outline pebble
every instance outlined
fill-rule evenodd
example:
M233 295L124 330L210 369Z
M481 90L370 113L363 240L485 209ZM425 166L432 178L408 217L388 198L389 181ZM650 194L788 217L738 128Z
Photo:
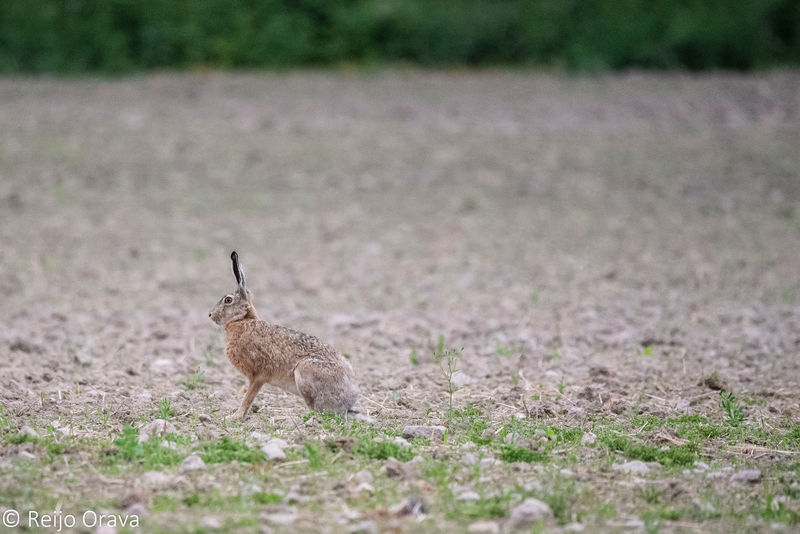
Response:
M202 413L198 415L198 419L199 421L204 423L209 422L211 421L211 417L208 415L204 413Z
M614 469L627 473L640 474L647 474L650 469L644 462L638 460L634 460L621 464L614 465Z
M480 463L480 467L483 469L490 467L496 463L496 459L492 457L485 457L481 459Z
M461 462L464 465L473 465L477 463L478 461L477 457L474 453L468 452L462 457Z
M201 457L196 454L191 454L185 458L182 462L180 467L181 471L192 471L202 469L204 468L205 464Z
M408 469L406 465L398 460L390 456L386 461L381 469L387 477L392 478L406 478L408 474Z
M172 484L172 478L168 475L162 472L156 471L148 471L143 474L140 480L148 487L154 489L164 489L168 487Z
M697 471L706 471L709 469L709 465L701 461L695 461L693 465L694 469Z
M467 531L471 534L499 534L500 528L498 524L492 521L484 520L479 520L470 524Z
M376 522L372 520L364 520L352 526L348 531L352 534L377 534L378 530Z
M267 443L267 445L271 445L276 446L282 449L285 449L289 447L289 444L284 440L280 438L271 438Z
M373 482L374 477L370 471L366 470L361 470L354 475L354 479L359 482L364 482L369 483Z
M443 441L446 430L445 426L435 425L428 426L426 425L410 425L405 427L402 432L402 437L406 439L412 439L420 437L429 439L433 441L436 440Z
M26 425L22 427L21 427L18 434L33 437L38 437L38 433L31 427Z
M552 511L546 503L534 498L527 498L522 503L511 510L509 522L512 528L525 528L530 527L533 523L551 518L553 515Z
M287 457L284 452L281 448L276 445L272 443L265 443L261 448L268 460L283 460Z
M289 525L295 522L297 518L297 514L292 512L280 512L278 513L266 514L262 516L265 521L278 525Z
M756 469L746 469L737 472L732 475L730 479L730 483L750 483L754 484L759 482L762 480L763 476L760 470Z
M590 432L585 432L582 437L581 440L581 445L584 446L590 445L594 444L596 440L596 436L594 433Z
M461 387L466 386L470 384L474 381L473 378L462 371L457 371L452 375L451 380L452 384L457 387Z
M563 531L566 532L582 532L585 530L585 526L583 524L579 523L571 523L563 527Z
M356 493L367 492L371 494L375 493L374 492L374 488L371 483L365 482L361 482L356 486L355 491Z
M164 434L177 432L175 425L163 419L157 419L152 421L140 429L138 441L140 442L144 442L149 440L151 436L163 436Z
M270 437L265 434L257 431L252 431L249 436L251 440L256 441L254 442L262 443L266 442L269 438Z
M22 450L18 453L18 457L26 459L33 460L37 459L36 455L30 452Z
M477 492L473 491L464 491L457 496L457 500L464 501L476 501L480 500L480 496Z

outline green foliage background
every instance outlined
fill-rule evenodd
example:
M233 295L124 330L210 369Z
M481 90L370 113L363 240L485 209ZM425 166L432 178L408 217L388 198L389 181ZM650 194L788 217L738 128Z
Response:
M745 69L800 63L800 0L251 0L1 0L0 5L0 72L55 73L105 72L114 73L146 69L227 68L272 68L404 62L426 66L532 65L587 71L628 68Z

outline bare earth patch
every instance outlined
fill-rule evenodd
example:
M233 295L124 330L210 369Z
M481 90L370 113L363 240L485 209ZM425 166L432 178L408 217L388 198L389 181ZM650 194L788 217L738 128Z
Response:
M771 532L798 529L800 508L800 74L780 71L755 75L628 75L578 78L519 73L423 73L152 76L113 81L0 79L0 508L138 516L142 524L131 532L488 532L523 531ZM361 420L309 413L300 399L265 387L245 423L231 422L244 380L225 359L223 334L208 320L207 311L233 285L227 257L234 248L247 257L249 286L263 318L320 336L350 357L362 387Z

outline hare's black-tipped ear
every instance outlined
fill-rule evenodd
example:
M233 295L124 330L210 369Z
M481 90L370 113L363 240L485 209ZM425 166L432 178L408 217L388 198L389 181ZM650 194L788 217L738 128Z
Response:
M238 284L242 289L245 289L245 276L244 271L239 261L238 255L234 250L231 254L232 265L234 274Z

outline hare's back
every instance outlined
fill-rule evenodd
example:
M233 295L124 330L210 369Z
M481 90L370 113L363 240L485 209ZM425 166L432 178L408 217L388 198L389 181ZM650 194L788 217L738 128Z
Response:
M287 351L306 355L326 356L324 355L336 356L336 351L317 337L282 326L276 325L271 325L271 338L276 345Z

